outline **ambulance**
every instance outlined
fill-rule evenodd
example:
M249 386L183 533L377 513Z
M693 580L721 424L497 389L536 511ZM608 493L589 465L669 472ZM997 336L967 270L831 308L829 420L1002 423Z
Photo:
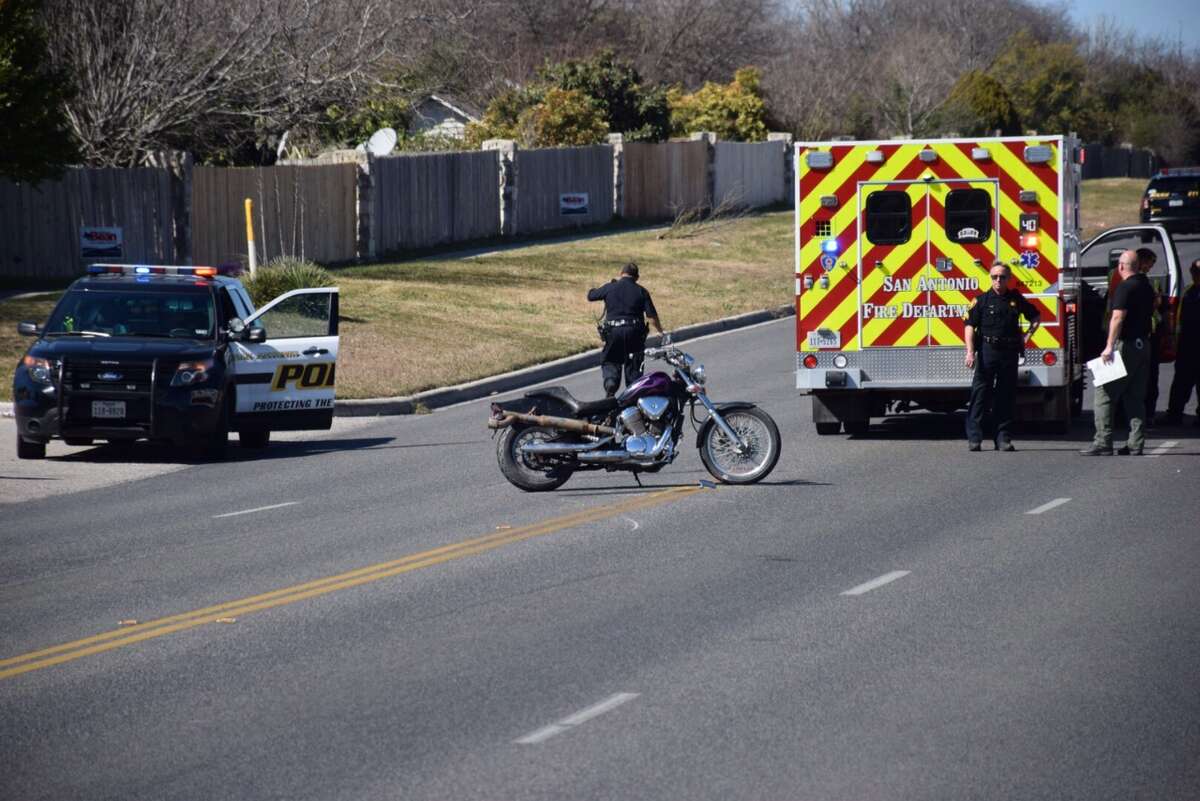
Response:
M1024 294L1041 313L1041 325L1027 345L1019 365L1016 419L1064 432L1082 407L1083 379L1078 330L1080 144L1072 135L957 139L810 142L795 144L795 244L796 388L811 396L814 424L819 434L864 433L873 418L919 409L950 413L966 406L973 372L964 365L964 318L974 299L989 289L989 267L998 258L1010 266L1014 279L1011 288Z

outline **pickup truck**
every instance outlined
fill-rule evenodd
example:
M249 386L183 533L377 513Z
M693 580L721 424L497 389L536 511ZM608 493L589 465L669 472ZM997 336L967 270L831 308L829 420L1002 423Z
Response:
M1175 331L1181 298L1188 285L1188 266L1194 258L1200 258L1200 238L1173 233L1161 224L1139 224L1117 227L1104 231L1084 244L1080 252L1081 300L1081 355L1084 362L1098 355L1104 344L1103 314L1105 296L1108 290L1111 273L1121 252L1128 249L1148 248L1157 255L1156 261L1148 276L1162 295L1167 332ZM1164 350L1161 361L1174 361L1174 348L1171 342Z

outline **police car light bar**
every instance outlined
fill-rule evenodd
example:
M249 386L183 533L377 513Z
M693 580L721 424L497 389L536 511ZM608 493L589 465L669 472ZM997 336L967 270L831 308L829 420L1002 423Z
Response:
M149 265L133 264L92 264L87 267L87 274L161 275L187 275L199 277L212 277L218 275L237 275L242 273L240 264L224 264L217 267L207 266Z

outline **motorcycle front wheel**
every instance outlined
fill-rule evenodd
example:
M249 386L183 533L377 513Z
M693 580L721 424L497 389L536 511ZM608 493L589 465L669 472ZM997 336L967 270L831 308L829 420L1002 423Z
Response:
M573 472L570 468L544 465L540 459L522 454L520 448L529 443L557 440L558 432L553 429L533 426L511 426L503 430L497 441L497 458L501 472L510 483L523 490L530 492L550 491L559 487L569 479Z
M750 484L761 480L772 472L780 456L781 440L777 426L769 414L754 406L721 414L726 423L747 445L745 452L739 452L737 444L729 439L712 418L706 422L700 436L700 455L705 468L719 481L730 484Z

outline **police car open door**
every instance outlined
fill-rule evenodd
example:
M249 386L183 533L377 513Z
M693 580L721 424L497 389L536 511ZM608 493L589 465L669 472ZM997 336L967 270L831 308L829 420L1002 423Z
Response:
M249 329L264 329L266 338L264 342L232 341L237 402L234 428L241 430L290 430L329 429L332 424L335 393L335 376L338 347L338 288L293 290L275 298L244 321Z

